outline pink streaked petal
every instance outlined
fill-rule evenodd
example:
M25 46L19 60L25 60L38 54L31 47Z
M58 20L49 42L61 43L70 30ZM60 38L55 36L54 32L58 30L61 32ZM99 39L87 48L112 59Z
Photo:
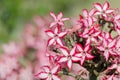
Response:
M74 46L70 52L70 55L74 55L75 53L76 46L75 47Z
M48 40L48 46L52 45L54 43L55 39L53 38L52 38Z
M108 14L114 12L114 10L110 9L112 10L106 10L106 14L107 12Z
M91 59L95 57L90 54L86 54L87 59Z
M82 53L79 53L75 54L75 56L80 57L82 57Z
M98 31L94 33L93 36L97 36L102 32Z
M109 7L110 6L108 2L106 1L103 6L103 10L107 10Z
M65 24L62 22L58 22L58 24L62 26L63 25Z
M54 74L58 71L59 67L59 65L57 65L57 66L53 68L51 72Z
M116 39L113 40L113 41L108 44L109 49L110 48L114 46L115 46L116 42Z
M101 15L101 13L100 12L96 12L95 15Z
M57 76L54 75L52 76L53 80L62 80Z
M95 9L91 9L93 10L90 10L89 15L92 16L95 14Z
M50 71L50 67L46 66L43 66L43 68L45 71L45 72L49 73Z
M81 53L83 50L83 49L81 44L77 44L77 48Z
M64 57L60 58L61 59L57 62L66 62L67 61L67 57Z
M47 73L43 73L43 72L39 74L38 77L42 79L44 79L48 77L48 74Z
M52 12L50 12L50 14L54 19L56 22L56 18L57 19L55 14Z
M63 44L61 40L59 39L61 38L57 38L56 41L60 46L63 46Z
M93 20L90 16L88 19L89 26L93 25Z
M83 10L83 15L84 17L88 17L89 13L88 15L88 10L86 9Z
M66 56L68 56L68 52L66 48L62 47L59 49L63 52L61 53L64 54Z
M67 63L68 68L71 69L72 65L72 60L69 60Z
M63 37L68 33L66 32L62 32L58 34L58 37Z
M59 20L63 17L63 13L61 12L60 12L57 17L58 21Z
M83 56L81 60L80 58L80 63L82 66L85 60L85 56Z
M75 61L79 61L81 59L77 57L75 57L73 55L72 60Z
M53 37L54 37L54 32L51 30L46 30L48 31L44 31L46 32L48 36Z
M56 22L52 22L49 27L52 27L58 23Z
M116 63L115 65L114 63L112 66L107 69L111 69L109 70L113 69L117 68L117 67Z
M95 4L94 5L94 6L97 10L102 11L102 7L101 4L97 3Z
M107 51L105 51L103 55L105 56L106 62L108 60L109 56L109 52Z
M91 39L89 37L88 39L87 37L86 44L90 44L91 43Z
M70 18L62 18L61 21L71 20L70 19Z
M101 50L99 51L104 51L106 49L102 46L98 46L97 49Z
M86 52L90 50L90 44L86 44L88 45L85 45L84 50Z
M59 29L58 28L57 26L54 31L54 34L58 34Z

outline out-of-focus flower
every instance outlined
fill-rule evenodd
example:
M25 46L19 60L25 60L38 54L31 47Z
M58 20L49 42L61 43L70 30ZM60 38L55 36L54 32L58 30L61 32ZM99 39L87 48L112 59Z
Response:
M59 65L58 65L53 68L51 70L49 66L45 66L43 67L44 71L45 72L41 72L36 75L36 77L41 78L39 79L52 80L62 80L57 76L57 72L59 68Z

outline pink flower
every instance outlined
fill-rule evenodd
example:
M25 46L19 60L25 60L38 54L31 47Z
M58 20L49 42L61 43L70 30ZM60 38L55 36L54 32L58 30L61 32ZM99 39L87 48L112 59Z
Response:
M92 42L97 42L97 37L100 35L101 31L98 31L93 28L88 31L86 29L82 34L78 35L80 36L87 39L86 44L90 44Z
M118 62L114 63L110 68L109 66L108 70L116 69L119 74L120 74L120 63L116 63Z
M21 45L18 45L13 42L8 43L10 44L5 44L3 45L3 49L5 53L11 56L20 56L20 55L22 52Z
M106 2L102 5L99 3L95 3L94 6L97 10L98 11L94 14L99 15L101 15L105 17L107 17L107 14L113 13L114 10L108 8L110 7L110 6L108 2Z
M76 51L76 47L73 47L69 52L68 49L64 48L66 47L61 47L60 49L63 55L59 60L58 62L60 63L63 62L67 62L67 65L70 70L72 66L73 61L74 62L76 62L80 60L81 59L74 54L76 54L75 49Z
M61 32L60 33L58 27L56 27L54 31L54 33L52 30L48 30L46 31L47 35L51 37L48 41L48 46L53 45L59 44L59 45L63 46L63 44L61 40L61 38L63 38L67 33L67 31Z
M85 45L84 49L81 44L77 44L78 53L75 55L80 57L80 63L82 66L85 60L94 58L95 57L91 55L90 52L90 44Z
M105 38L102 42L102 44L101 44L97 47L100 51L104 51L103 54L106 60L107 61L109 57L110 53L112 55L116 55L116 54L113 50L115 46L116 42L116 39L115 39L111 41L105 40Z
M53 18L54 20L55 21L50 24L50 27L52 27L57 24L58 25L63 26L64 25L64 21L69 20L69 18L62 18L63 16L64 15L60 12L57 16L52 12L50 14Z
M51 70L49 66L45 66L43 67L44 71L37 74L36 77L41 78L39 79L52 80L61 80L57 75L57 74L59 67L58 65L53 68Z

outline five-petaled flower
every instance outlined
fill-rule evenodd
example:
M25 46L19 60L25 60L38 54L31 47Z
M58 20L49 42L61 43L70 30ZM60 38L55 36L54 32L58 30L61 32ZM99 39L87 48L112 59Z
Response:
M116 55L116 54L113 50L115 46L116 42L116 39L112 40L113 41L109 41L105 39L101 42L103 43L101 44L97 47L100 51L104 51L103 54L106 60L107 61L109 57L110 53L112 55Z
M63 15L61 11L57 16L52 12L50 14L54 19L54 23L53 21L50 25L50 27L52 27L57 24L59 27L59 25L62 26L64 25L64 21L69 20L69 18L63 18L62 19Z
M76 45L77 47L78 52L77 52L76 56L80 57L80 64L83 65L84 61L88 59L89 60L94 58L95 57L91 55L90 52L90 44L85 45L84 48L83 48L81 44L78 44Z
M81 59L77 56L76 55L76 51L75 53L76 47L73 47L69 52L68 49L64 48L66 47L61 47L60 49L63 55L62 58L61 56L58 62L60 63L62 62L66 62L69 69L71 69L72 65L72 62L76 62L80 60Z
M63 38L67 33L67 31L60 32L58 27L57 27L53 30L55 31L49 30L46 31L47 35L51 37L48 41L48 46L53 45L59 44L59 45L63 46L63 44L61 40L61 38Z
M55 66L55 67L51 69L49 66L45 66L43 67L44 71L41 72L36 75L37 78L48 80L62 80L57 76L58 68L59 70L59 65Z
M95 3L94 6L97 10L98 11L94 14L97 15L101 15L105 17L107 17L107 14L109 14L113 12L114 12L114 10L109 8L110 7L108 2L105 2L104 5L102 5L99 3Z

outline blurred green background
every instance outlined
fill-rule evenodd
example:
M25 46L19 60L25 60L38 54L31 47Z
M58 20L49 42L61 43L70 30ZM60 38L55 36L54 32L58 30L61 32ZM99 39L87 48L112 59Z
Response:
M44 16L49 15L49 12L52 11L56 13L63 12L66 18L67 17L71 17L69 18L75 17L79 18L79 14L81 14L82 9L86 8L87 9L89 10L90 9L93 7L93 3L100 2L100 3L104 3L106 0L0 0L0 43L8 42L10 40L14 40L18 38L20 33L27 22L30 22L35 15ZM108 0L109 1L112 8L120 8L120 4L119 6L120 0Z

